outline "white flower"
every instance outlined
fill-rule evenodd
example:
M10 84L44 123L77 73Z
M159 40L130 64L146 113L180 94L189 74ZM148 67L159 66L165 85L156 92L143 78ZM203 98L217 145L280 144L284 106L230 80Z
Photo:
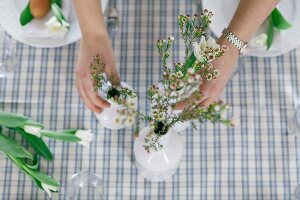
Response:
M130 116L128 116L125 123L126 123L127 126L131 126L134 122L134 118Z
M200 40L199 44L196 42L193 43L194 49L194 54L197 60L201 62L204 62L207 58L204 52L205 50L205 49L209 48L216 49L220 49L220 47L212 37L210 37L207 41L203 35ZM212 60L213 59L209 59L208 62L211 62Z
M178 78L184 77L183 76L183 75L182 71L180 71L176 72L177 79Z
M55 16L51 17L45 24L45 25L50 31L55 32L67 32L69 30L70 24L63 20L62 23L59 22Z
M217 69L216 68L213 72L214 77L218 77L220 75L220 71Z
M208 73L206 76L206 80L208 81L212 80L213 76L212 73Z
M267 45L267 41L268 37L266 33L262 33L255 37L250 40L250 45L254 47L266 47Z
M77 130L75 134L75 136L81 140L82 141L78 142L80 144L84 146L89 147L89 143L91 142L93 138L93 133L92 135L91 130Z
M190 68L186 71L190 74L193 75L195 73L195 69L194 68Z
M174 41L174 36L171 35L169 38L171 41Z
M24 125L23 128L25 132L36 136L39 137L41 137L41 132L40 134L41 127L37 126L29 125Z
M217 104L214 108L214 109L216 112L220 111L221 107L218 105Z
M196 74L195 77L195 78L197 81L201 79L201 75L200 74Z
M42 187L51 199L52 195L51 191L55 191L54 192L58 191L58 188L50 185L44 184L46 183L41 183L41 185Z
M190 76L187 81L189 84L190 82L190 84L195 82L195 78L192 76Z

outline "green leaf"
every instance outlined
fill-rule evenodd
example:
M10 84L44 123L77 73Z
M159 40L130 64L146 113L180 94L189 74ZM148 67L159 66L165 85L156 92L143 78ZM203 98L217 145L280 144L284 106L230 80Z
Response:
M29 5L29 2L22 12L20 16L20 24L23 26L27 24L34 18L32 14L31 13Z
M13 140L4 135L5 134L0 133L0 151L2 151L5 153L15 157L22 158L27 158L33 160L33 158L32 154L25 149L21 146L18 144Z
M271 16L269 16L269 22L267 34L268 38L267 36L267 49L269 50L273 42L273 37L274 33L273 30L274 32L273 27L273 21Z
M38 126L42 128L44 128L44 125L38 122L30 120L27 120L24 125Z
M273 22L273 26L278 29L281 30L285 30L291 28L292 26L284 17L276 7L271 13L271 15Z
M33 161L31 165L27 164L25 165L28 167L35 170L38 169L39 164L39 160L37 155L35 152L33 159Z
M51 0L51 4L55 4L53 3L57 4L61 9L62 7L62 0Z
M56 3L52 3L51 6L51 8L54 14L59 22L62 23L63 19L65 22L65 19L63 15L63 13L61 9Z
M80 139L73 134L60 132L61 133L52 131L44 130L42 130L40 131L41 135L46 137L60 140L68 142L77 142L81 141Z
M59 133L64 133L73 134L74 135L77 131L77 129L67 129L62 131Z
M31 169L26 166L23 166L24 170L25 170L33 177L42 183L44 183L51 186L56 187L58 188L60 185L56 180L49 176L45 174L38 171L34 170Z
M4 112L0 111L0 125L2 125L10 128L19 127L23 126L23 125L28 119L28 118L22 115L12 113Z
M26 139L29 144L34 148L37 153L47 160L53 160L53 157L51 152L47 146L42 139L36 136L26 133L23 129L19 128L15 128L15 130L19 132L22 136L25 140Z
M25 165L24 161L18 158L12 157L14 156L6 155L19 169L21 171L35 182L36 186L43 190L44 190L42 186L41 187L41 182L33 177L32 175L25 170L23 166Z
M182 72L185 76L187 72L190 67L193 66L193 65L196 60L196 56L195 58L194 53L191 53L189 57L188 57L184 66L182 70Z

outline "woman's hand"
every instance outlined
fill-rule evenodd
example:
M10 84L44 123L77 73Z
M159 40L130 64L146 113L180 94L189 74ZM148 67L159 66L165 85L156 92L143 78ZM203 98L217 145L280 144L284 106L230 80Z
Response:
M203 82L200 84L199 88L202 95L200 101L198 102L200 106L206 107L213 103L218 101L227 83L230 79L236 63L238 59L239 55L239 53L236 47L235 47L229 42L225 38L221 37L217 42L220 46L225 45L229 48L228 49L223 56L218 58L214 61L212 63L213 66L212 71L216 69L218 69L220 73L220 75L215 79L208 81L203 78ZM184 109L185 107L190 105L190 103L195 102L197 98L193 96L190 97L180 102L176 105L176 109Z
M221 45L225 45L228 47L228 51L225 52L224 56L221 57L216 59L212 64L213 65L213 69L218 69L220 73L220 75L215 79L208 81L204 79L201 85L200 86L200 90L203 96L199 104L201 106L208 106L213 103L218 101L226 85L230 79L232 75L232 73L236 65L239 55L237 48L227 41L227 39L221 37L218 41L217 43Z
M106 66L106 72L109 76L113 74L115 78L119 79L118 72L116 68L113 53L111 42L107 34L100 34L96 35L83 35L83 37L80 45L79 56L78 54L79 59L77 63L76 72L76 83L78 91L82 99L87 107L92 111L97 113L101 112L103 108L106 108L110 106L108 102L100 98L97 93L93 89L93 84L90 72L90 64L94 56L99 55L101 59Z

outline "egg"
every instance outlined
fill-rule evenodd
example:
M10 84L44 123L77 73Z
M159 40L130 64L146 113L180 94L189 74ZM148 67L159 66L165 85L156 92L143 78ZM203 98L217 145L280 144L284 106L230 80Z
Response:
M31 14L36 18L41 18L43 17L47 14L50 9L50 0L30 0L30 3L29 3Z

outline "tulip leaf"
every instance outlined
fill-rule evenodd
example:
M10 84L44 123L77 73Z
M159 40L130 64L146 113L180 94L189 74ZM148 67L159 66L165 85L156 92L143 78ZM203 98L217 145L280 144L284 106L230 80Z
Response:
M62 24L65 19L63 15L63 13L61 9L56 3L52 3L51 5L51 9L53 12L58 21Z
M24 125L37 126L43 128L44 128L44 125L38 122L30 120L27 120Z
M2 151L5 153L18 158L27 158L33 160L33 158L32 154L25 149L21 146L18 144L13 140L4 135L5 134L0 133L0 151Z
M11 113L4 112L0 111L0 125L5 126L10 128L19 127L23 126L23 125L28 119L28 118L22 115Z
M55 4L53 3L57 4L61 9L62 7L62 0L51 0L51 4Z
M182 72L185 76L188 70L193 64L196 60L196 58L194 54L195 53L191 53L191 54L187 59L185 64L182 70Z
M35 152L33 159L33 161L31 165L27 164L25 165L28 167L32 169L36 169L34 170L38 169L39 164L39 160L37 155Z
M38 171L34 170L31 169L26 166L23 166L24 170L28 172L29 174L42 183L44 183L51 186L56 187L58 188L60 185L56 180L45 174Z
M267 33L267 49L271 49L270 48L273 42L273 37L274 33L273 26L273 20L271 16L269 16L269 23Z
M23 26L27 24L34 18L30 10L30 9L29 2L22 12L20 16L20 24Z
M19 128L15 128L15 130L19 132L26 141L34 148L37 153L47 160L53 160L53 157L51 152L47 146L42 139L34 135L29 134L24 131L23 129Z
M57 132L45 130L42 130L40 131L41 135L46 137L60 140L68 142L77 142L81 141L80 139L73 134L61 132Z
M271 13L271 15L273 22L273 26L278 29L281 30L285 30L291 28L292 26L285 18L276 7Z

